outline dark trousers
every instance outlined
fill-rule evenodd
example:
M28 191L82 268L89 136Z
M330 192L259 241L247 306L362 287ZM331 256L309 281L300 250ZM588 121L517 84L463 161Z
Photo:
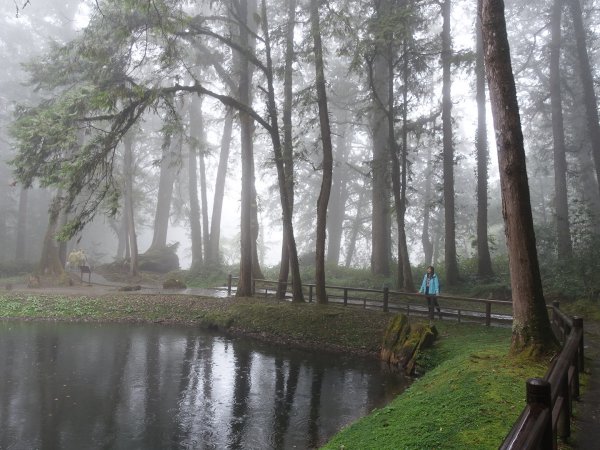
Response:
M440 314L440 319L441 317L441 310L436 296L431 296L427 295L426 298L427 298L429 313L429 318L432 319L434 318L434 307L437 308L438 313Z

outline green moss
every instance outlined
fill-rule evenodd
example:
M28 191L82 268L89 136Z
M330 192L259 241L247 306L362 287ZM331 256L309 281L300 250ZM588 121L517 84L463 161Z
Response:
M510 343L510 329L487 329L465 325L444 325L440 325L442 338L428 355L430 370L404 393L387 406L356 422L337 435L323 448L328 449L418 449L433 448L456 449L497 449L524 406L525 379L532 376L542 376L546 369L546 365L523 359L512 359L507 356L507 350Z

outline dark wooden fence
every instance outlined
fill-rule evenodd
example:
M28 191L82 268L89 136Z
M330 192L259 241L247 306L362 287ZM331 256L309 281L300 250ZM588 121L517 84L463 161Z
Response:
M552 363L544 378L533 378L526 381L526 406L499 449L556 449L558 436L564 440L570 436L571 430L572 402L579 397L579 377L584 368L583 320L579 318L569 318L559 308L559 304L555 302L552 308L552 322L556 334L563 344L562 350Z
M385 286L380 289L361 288L338 286L326 286L329 303L352 307L361 307L365 309L378 309L388 312L402 312L408 315L423 316L428 316L433 319L433 311L429 311L426 299L423 295L392 290ZM503 300L458 297L441 295L437 297L441 310L440 317L465 322L482 322L489 326L493 324L502 324L507 325L512 322L512 302ZM274 280L254 279L254 293L266 296L275 296L279 282ZM315 284L302 284L304 293L310 303L314 300ZM239 278L229 274L227 284L227 291L230 296L234 289L232 283ZM291 294L287 293L287 300Z

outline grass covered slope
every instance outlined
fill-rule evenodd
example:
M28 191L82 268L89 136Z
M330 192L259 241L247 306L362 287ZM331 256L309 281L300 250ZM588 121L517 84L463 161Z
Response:
M377 410L338 433L323 449L462 449L497 449L524 407L525 403L525 379L536 376L544 376L548 363L511 359L507 355L510 342L510 329L488 328L478 325L462 325L439 322L435 325L441 333L440 339L433 350L428 352L425 363L429 368L424 376L413 383L409 389L384 408Z
M93 321L154 322L190 325L227 330L246 334L276 342L311 348L320 348L365 354L375 354L379 350L383 333L391 315L378 311L369 311L310 303L297 304L256 298L211 298L182 295L144 295L125 293L92 297L59 295L27 294L14 292L0 295L0 318Z

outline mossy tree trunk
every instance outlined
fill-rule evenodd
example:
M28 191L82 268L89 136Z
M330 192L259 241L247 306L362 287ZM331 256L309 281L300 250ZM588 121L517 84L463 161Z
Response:
M49 208L49 214L47 230L44 238L41 256L37 271L38 275L49 275L60 276L65 272L59 256L59 249L55 237L56 233L57 233L58 221L60 215L62 202L60 193L57 193L53 199Z
M522 131L504 16L504 4L502 0L479 0L478 9L483 37L486 73L490 92L490 97L497 140L497 148L500 174L502 206L508 250L511 281L513 297L513 326L511 351L517 354L524 351L543 354L553 352L556 348L557 344L552 331L544 299L535 241Z

